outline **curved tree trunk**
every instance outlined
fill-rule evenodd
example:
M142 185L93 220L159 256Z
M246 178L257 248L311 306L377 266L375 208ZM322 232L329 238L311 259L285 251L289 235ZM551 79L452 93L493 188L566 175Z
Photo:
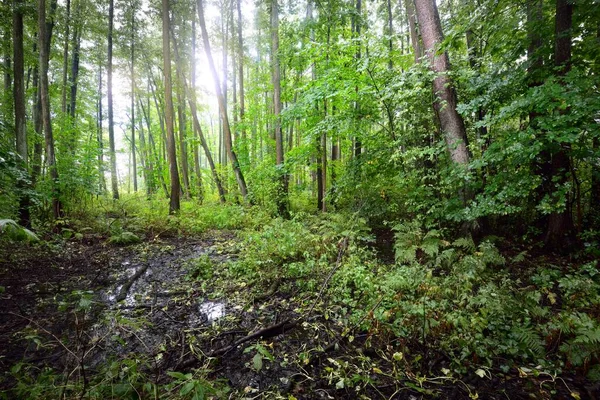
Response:
M415 6L425 50L430 62L430 67L436 74L433 84L434 94L435 94L434 107L452 160L455 164L465 166L469 163L470 157L464 121L456 110L457 100L454 84L448 74L450 70L449 58L447 53L438 54L439 47L444 39L437 7L434 0L415 0ZM462 187L459 191L459 195L464 205L470 200L471 194Z
M247 186L238 161L237 156L233 150L230 126L227 114L225 99L221 91L221 87L212 56L208 35L205 22L202 0L197 0L197 11L202 34L203 42L205 51L209 64L210 69L215 83L215 88L223 125L225 147L233 168L240 191L245 201L247 201Z

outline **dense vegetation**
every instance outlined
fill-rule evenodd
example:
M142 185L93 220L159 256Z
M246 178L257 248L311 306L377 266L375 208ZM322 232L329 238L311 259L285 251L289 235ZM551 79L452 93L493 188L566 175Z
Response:
M0 398L382 398L429 396L448 398L560 397L595 398L600 384L600 10L595 0L487 0L315 1L168 1L12 0L0 4L2 90L0 100L0 338L9 345L0 352ZM200 297L211 300L228 315L211 320L205 301L198 307L207 320L188 320Z

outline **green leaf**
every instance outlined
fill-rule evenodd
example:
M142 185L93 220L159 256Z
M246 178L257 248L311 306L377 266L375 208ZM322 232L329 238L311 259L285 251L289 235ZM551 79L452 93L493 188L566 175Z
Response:
M263 366L263 358L261 354L259 353L257 353L253 358L253 366L254 368L257 372L261 370Z
M181 388L180 393L181 396L184 396L191 392L194 389L195 383L194 381L189 381Z
M174 371L167 371L167 375L179 380L186 380L188 379L186 375L182 373Z

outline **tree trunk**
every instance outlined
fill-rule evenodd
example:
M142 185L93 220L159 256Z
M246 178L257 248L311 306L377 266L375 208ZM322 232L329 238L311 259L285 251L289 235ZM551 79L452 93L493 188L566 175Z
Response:
M62 87L61 100L61 110L64 115L67 111L66 107L67 93L68 80L67 76L68 68L69 43L70 35L70 18L71 2L70 0L66 0L66 6L65 29L65 35L63 55Z
M109 18L108 41L107 75L108 116L109 140L109 148L111 168L111 182L113 199L119 199L117 171L115 147L114 128L113 103L113 81L112 83L113 73L112 57L113 49L113 32L114 10L114 0L109 0Z
M80 51L82 28L81 26L77 26L74 33L74 37L71 70L71 74L69 82L70 88L70 100L68 108L68 112L69 112L72 120L76 119L75 118L76 106L76 102L78 86L78 81L80 58ZM79 12L76 14L79 15Z
M28 150L26 124L25 91L24 82L23 30L23 0L13 0L13 60L14 66L13 68L14 84L13 92L14 102L16 147L17 153L20 157L20 165L24 172L27 173L28 165ZM29 200L29 195L20 193L18 216L19 214L19 222L22 226L31 227L30 219ZM17 187L24 191L29 186L25 179L18 179L17 183Z
M394 34L393 25L393 17L391 4L391 0L387 0L387 35L389 36L388 41L388 69L392 71L393 65L393 38Z
M421 44L419 35L417 29L417 24L414 4L414 0L404 0L404 3L408 21L410 36L411 41L413 49L415 59L415 63L418 63L423 55L423 50Z
M246 183L238 162L237 156L233 150L232 145L231 132L226 107L225 98L221 92L221 88L218 76L211 53L209 40L205 22L202 0L197 0L197 8L199 21L202 33L203 41L205 50L215 85L216 92L223 125L225 147L232 165L240 191L244 199L247 200L247 188Z
M33 71L33 87L35 88L34 101L32 108L32 115L34 130L36 137L34 143L34 147L32 163L32 185L35 185L36 182L41 173L43 145L42 144L42 133L41 100L41 96L39 84L39 68L37 62ZM34 45L34 54L36 51L38 45Z
M238 20L238 66L239 76L238 80L239 84L239 101L240 131L244 148L243 153L243 158L247 160L248 156L246 140L246 131L244 123L245 119L245 102L244 79L244 64L243 31L242 24L243 26L243 20L241 10L241 0L236 0Z
M163 64L164 86L166 109L165 118L167 133L167 151L171 183L171 188L169 210L171 214L180 210L180 184L177 166L174 126L174 111L172 95L171 68L170 39L170 27L169 0L162 0L162 42Z
M99 190L101 194L106 192L106 182L104 174L104 156L103 129L103 113L102 100L103 96L102 79L102 65L100 61L98 76L98 81L97 118L97 133L98 155Z
M435 97L434 106L452 161L456 164L466 167L470 158L465 126L462 118L456 110L457 100L452 80L448 75L450 68L448 53L437 54L438 49L443 40L443 35L437 7L434 0L416 0L415 5L425 50L430 61L430 67L436 74L433 84ZM464 205L470 200L471 194L464 188L459 189L459 195Z
M191 69L190 73L191 77L191 83L192 93L186 93L187 97L191 96L195 96L196 84L196 34L195 3L193 6L192 27L191 54ZM195 143L193 147L194 159L194 167L197 183L197 197L201 205L204 199L204 192L201 167L201 160L199 154L198 147ZM202 141L200 133L196 128L193 120L192 122L195 136L198 137L198 140ZM194 118L193 114L191 118Z
M288 178L285 172L284 159L283 137L281 123L281 112L282 108L281 97L281 83L279 55L279 21L278 4L277 0L271 0L271 54L273 95L274 117L274 131L276 146L276 162L279 175L279 187L276 196L276 202L278 209L280 215L285 218L289 217L288 203L287 182Z
M572 27L573 5L569 0L556 0L555 33L555 49L554 53L555 65L558 69L559 75L564 76L569 72L571 65L572 36L571 31ZM572 199L568 193L565 209L553 211L549 216L548 224L544 241L547 248L564 249L573 243L573 222L571 214ZM550 175L547 181L555 183L549 194L552 199L556 199L558 191L568 183L571 172L571 168L569 155L571 146L567 143L560 143L560 148L556 153L552 154L550 166Z
M39 56L41 109L43 129L45 133L46 155L46 161L52 184L52 208L54 219L60 218L61 212L61 204L59 199L58 176L54 146L54 142L51 121L48 74L49 56L49 45L47 42L51 36L47 34L46 17L46 7L45 0L38 0L38 25L39 33L38 37L40 52Z
M11 34L11 27L9 23L3 23L3 36L0 42L3 52L3 63L4 91L0 94L3 106L0 110L2 113L3 120L8 121L12 119L13 114L13 110L12 108L13 104L11 96L12 86L11 66L12 62L11 57L11 44L10 40ZM8 11L9 11L11 7L11 0L4 0L3 8ZM8 20L8 12L7 13L6 17Z
M179 81L179 86L177 92L177 112L178 116L179 138L180 162L181 166L182 178L184 186L184 196L189 199L191 195L190 186L188 160L186 137L186 125L187 125L185 113L185 95L183 92L183 86L181 82L183 78L180 69L183 64L181 60L178 60L176 64L177 66L177 70L176 75Z
M205 151L205 155L209 164L215 183L217 187L221 203L226 203L225 190L217 171L207 142L202 131L197 115L197 109L194 85L191 90L189 89L184 75L181 75L182 80L181 84L184 91L184 98L187 98L191 111L194 130L199 137L201 145ZM173 38L174 50L177 60L180 60L177 41L174 36ZM192 70L195 70L195 65L192 65ZM199 166L197 171L199 174Z
M135 134L135 71L134 67L135 63L135 10L131 9L131 32L130 55L130 68L131 90L131 147L132 169L134 192L138 191L137 172L136 147Z

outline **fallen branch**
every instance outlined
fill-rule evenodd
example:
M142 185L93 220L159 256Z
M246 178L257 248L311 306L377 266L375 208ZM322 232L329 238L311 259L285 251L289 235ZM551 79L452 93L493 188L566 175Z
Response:
M284 333L292 329L297 326L301 319L294 320L292 321L287 319L282 322L265 328L239 339L232 344L210 352L208 355L210 357L214 357L218 356L223 355L239 346L244 343L250 341L254 339L263 338L263 339L279 335Z
M116 302L124 301L127 296L128 292L133 284L144 274L149 267L149 264L146 264L140 268L122 287L119 293L115 298Z

